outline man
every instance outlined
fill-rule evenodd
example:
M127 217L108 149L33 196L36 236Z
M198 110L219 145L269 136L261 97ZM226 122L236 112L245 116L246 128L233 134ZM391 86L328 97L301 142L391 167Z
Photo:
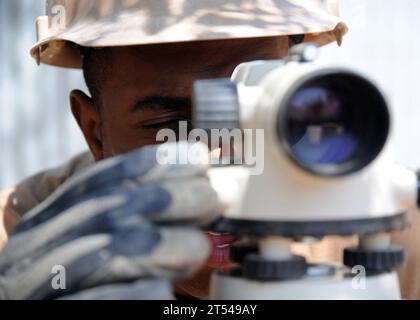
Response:
M189 121L191 116L191 90L193 81L198 79L229 77L236 65L245 61L265 59L277 59L286 56L290 46L301 41L315 41L321 45L334 41L341 43L341 38L346 32L346 27L334 14L334 1L290 1L284 0L255 2L235 1L228 3L213 1L169 1L135 1L125 2L81 0L65 1L47 1L48 19L42 18L38 20L38 35L40 39L31 52L38 62L59 66L82 68L91 95L75 90L70 95L71 108L88 144L91 154L82 155L63 167L40 174L3 193L0 213L3 217L6 230L10 232L19 222L20 217L41 203L72 176L93 162L128 153L144 146L156 143L156 134L160 129L167 128L177 130L179 121ZM207 297L209 273L215 268L229 267L229 262L217 255L211 255L207 265L191 279L176 282L177 294L202 298ZM334 256L335 245L326 245L320 250ZM214 241L219 242L221 235L209 235ZM61 193L71 195L71 187ZM121 297L113 291L108 297ZM10 243L7 252L13 255ZM80 297L93 297L88 293Z

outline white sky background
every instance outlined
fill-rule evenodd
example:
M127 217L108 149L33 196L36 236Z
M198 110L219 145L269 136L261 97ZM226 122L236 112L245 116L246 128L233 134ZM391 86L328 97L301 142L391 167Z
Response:
M57 165L82 149L86 148L85 143L71 114L68 102L68 92L74 88L84 88L83 78L80 71L71 71L44 66L38 67L28 53L35 40L35 20L37 16L44 14L44 0L0 0L0 169L0 188L11 185L28 176L45 168Z
M341 48L331 45L321 50L321 58L327 62L337 63L355 68L371 77L381 88L389 100L394 116L394 144L397 160L413 169L420 169L420 48L420 1L416 0L340 0L341 10L341 15L350 28Z
M38 68L29 56L28 51L34 40L34 23L36 16L43 13L43 0L0 0L0 188L13 184L27 176L45 168L59 164L78 152L87 148L68 107L68 92L74 88L84 88L81 72L63 70L43 66ZM396 155L398 160L412 168L420 168L420 150L419 146L420 134L420 0L341 0L342 15L351 29L341 48L331 45L322 49L321 59L327 62L341 63L356 68L369 75L383 88L393 107L395 124L394 128Z

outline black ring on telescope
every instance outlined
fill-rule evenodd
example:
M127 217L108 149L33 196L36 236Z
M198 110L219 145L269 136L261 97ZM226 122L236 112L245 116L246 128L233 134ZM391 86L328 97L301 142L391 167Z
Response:
M404 213L385 217L376 218L345 220L311 221L270 221L223 218L213 224L209 229L216 232L225 233L231 233L236 235L259 236L277 235L290 238L307 236L316 237L321 237L329 235L345 236L356 235L365 235L374 234L380 232L389 232L397 230L402 230L409 226L409 218L407 213Z

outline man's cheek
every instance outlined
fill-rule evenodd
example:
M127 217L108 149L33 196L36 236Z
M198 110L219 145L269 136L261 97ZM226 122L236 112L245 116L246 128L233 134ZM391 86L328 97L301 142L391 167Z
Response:
M104 153L107 157L114 156L130 152L138 149L144 146L156 144L156 138L153 136L144 136L137 132L128 132L124 130L116 130L111 132L107 139L104 139Z

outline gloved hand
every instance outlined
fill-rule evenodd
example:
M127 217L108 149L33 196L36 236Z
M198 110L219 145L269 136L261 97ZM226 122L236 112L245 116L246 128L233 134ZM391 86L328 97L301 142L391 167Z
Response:
M157 146L149 146L130 154L102 161L71 179L61 187L47 200L26 215L24 220L0 255L0 299L53 299L57 298L94 299L100 298L125 299L172 299L171 281L190 276L202 266L210 252L210 245L204 233L192 227L203 226L214 218L219 206L215 192L210 186L206 174L207 164L159 165L156 159ZM64 273L55 274L54 270L65 270L65 289L54 289L54 278ZM169 149L176 148L177 153L182 142L170 145Z

